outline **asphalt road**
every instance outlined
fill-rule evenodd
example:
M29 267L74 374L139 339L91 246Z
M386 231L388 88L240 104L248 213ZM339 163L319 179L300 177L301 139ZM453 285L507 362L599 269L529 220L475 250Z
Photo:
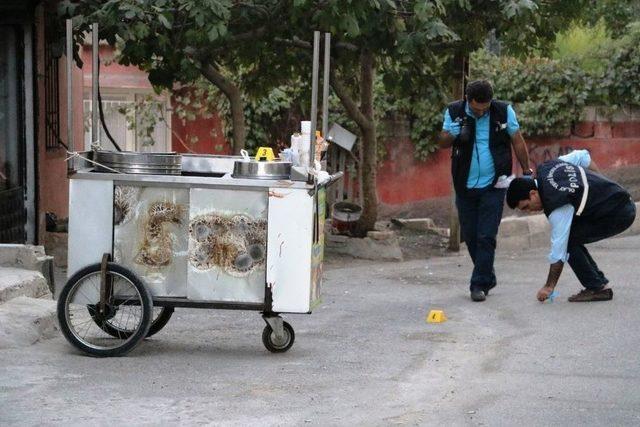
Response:
M466 255L398 263L357 262L346 267L329 267L325 273L324 302L312 315L287 316L298 336L292 349L286 354L269 354L259 339L264 324L258 313L178 309L168 326L124 358L98 359L78 355L61 336L29 347L0 351L0 425L70 424L127 425L149 424L294 425L636 425L640 424L640 292L640 237L627 237L593 245L593 256L610 279L615 295L612 302L578 304L566 302L566 297L579 289L574 274L567 269L558 286L560 297L553 303L537 303L534 296L546 277L546 252L540 250L517 254L500 254L496 266L499 284L485 303L472 303L468 297L466 284L471 267ZM442 324L428 324L424 320L429 309L443 309L450 320Z

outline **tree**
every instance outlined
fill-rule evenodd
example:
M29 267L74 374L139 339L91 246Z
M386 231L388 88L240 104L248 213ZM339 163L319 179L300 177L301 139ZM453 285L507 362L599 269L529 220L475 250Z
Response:
M373 228L377 217L376 173L377 169L377 141L376 124L381 114L374 111L374 84L376 72L382 74L386 92L408 100L422 97L429 100L438 99L443 87L449 86L454 58L470 53L481 45L490 29L525 20L536 10L536 4L526 0L472 2L465 0L437 0L429 1L407 0L375 0L351 1L329 0L294 0L291 15L282 37L292 45L309 48L310 27L332 33L334 53L332 60L331 86L341 101L347 114L358 126L362 139L363 211L358 229L361 235ZM413 113L424 111L424 108L403 107Z
M97 22L100 27L100 37L112 45L119 44L121 53L119 62L125 65L135 65L148 72L150 82L157 87L172 88L177 83L184 85L191 83L202 77L217 87L229 101L233 126L233 144L235 153L244 147L246 131L244 121L242 94L242 84L233 77L246 62L256 57L262 45L250 43L254 39L264 36L268 29L278 24L280 13L286 2L271 0L258 0L247 2L228 0L155 0L151 1L125 0L86 0L80 1L66 0L60 4L61 15L73 17L76 30L76 49L81 41L82 33L90 30L90 23ZM255 26L256 22L261 22L260 27Z
M607 27L615 38L622 37L627 31L627 25L640 19L640 2L636 0L588 0L588 6L583 11L583 19L592 25L597 24L598 20L603 19Z
M406 64L410 58L420 60L429 50L428 42L435 40L444 41L455 37L442 22L441 15L445 12L440 2L376 0L350 1L329 0L294 0L289 13L288 25L280 27L280 33L275 40L281 44L301 48L308 52L311 47L312 29L332 33L331 86L340 100L348 117L358 126L361 135L363 159L361 167L363 179L363 213L358 225L359 234L363 234L372 229L376 221L378 200L376 189L377 159L377 137L376 126L378 118L374 109L374 85L376 73L388 64Z

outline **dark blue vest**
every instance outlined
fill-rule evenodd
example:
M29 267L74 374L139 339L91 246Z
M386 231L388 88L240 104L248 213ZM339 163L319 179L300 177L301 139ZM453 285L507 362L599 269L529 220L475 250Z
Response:
M468 190L466 186L473 151L475 143L475 119L466 114L466 100L461 100L452 103L447 106L452 121L467 122L470 126L470 137L465 141L459 135L454 141L452 149L452 161L451 170L455 191L460 194ZM507 103L493 100L489 109L490 118L489 148L494 161L495 173L492 186L501 175L510 176L512 169L511 139L506 127L501 126L507 123Z
M616 183L587 169L559 160L552 160L537 166L537 184L545 215L549 216L555 209L570 203L575 209L575 215L587 218L592 217L597 218L615 208L621 203L629 200L630 195L626 190Z

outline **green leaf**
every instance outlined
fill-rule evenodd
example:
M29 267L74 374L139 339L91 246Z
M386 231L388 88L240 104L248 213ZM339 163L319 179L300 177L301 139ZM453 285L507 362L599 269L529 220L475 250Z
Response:
M165 28L170 30L172 27L172 25L168 18L164 16L166 15L160 14L159 13L158 18L159 20Z
M219 32L217 27L215 26L211 28L207 33L208 40L211 42L214 42L219 36Z
M357 37L360 33L360 28L357 19L352 15L347 15L344 19L343 24L346 31L349 36L353 37Z

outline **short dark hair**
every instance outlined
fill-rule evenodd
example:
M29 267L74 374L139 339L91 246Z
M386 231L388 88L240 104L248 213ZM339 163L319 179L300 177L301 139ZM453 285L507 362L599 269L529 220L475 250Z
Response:
M493 97L493 89L491 84L486 80L476 80L467 84L465 92L468 101L475 100L476 102L485 103L491 101Z
M530 178L515 178L510 184L508 188L506 198L508 206L512 209L515 209L520 201L529 199L529 194L531 190L537 190L536 184L534 180Z

